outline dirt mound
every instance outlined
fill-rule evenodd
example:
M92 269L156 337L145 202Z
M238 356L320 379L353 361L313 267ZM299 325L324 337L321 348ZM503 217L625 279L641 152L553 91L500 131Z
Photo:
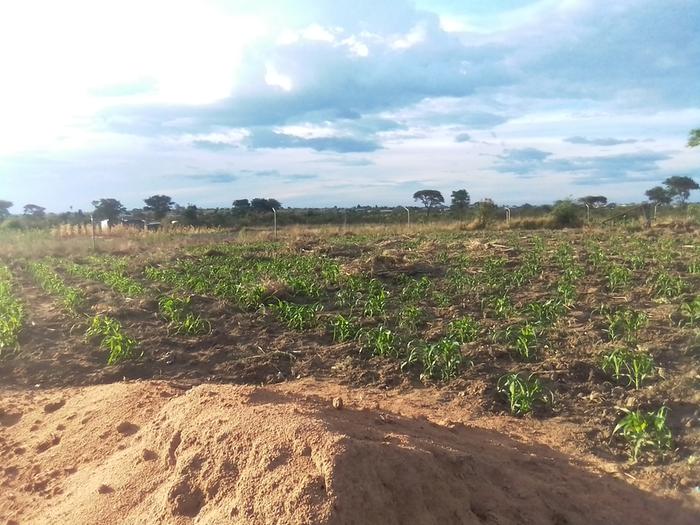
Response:
M492 431L451 424L441 426L424 419L408 418L329 399L310 398L269 388L205 385L186 391L162 382L143 382L29 393L4 392L0 398L0 485L0 518L2 523L169 523L313 524L552 523L558 524L625 523L698 523L698 514L674 500L663 499L633 487L620 480L583 469L544 445L528 446Z

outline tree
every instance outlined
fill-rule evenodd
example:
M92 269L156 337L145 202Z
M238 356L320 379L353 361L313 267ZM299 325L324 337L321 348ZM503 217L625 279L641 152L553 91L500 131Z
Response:
M579 199L579 203L592 207L596 208L606 206L608 201L607 197L600 195L594 196L596 195L589 195L591 196L586 196Z
M183 210L182 216L187 225L196 225L198 222L198 209L196 205L188 204L184 211Z
M466 189L463 189L452 191L451 198L451 206L452 210L462 213L469 207L470 201L470 196Z
M690 131L688 142L688 147L696 147L700 146L700 128L696 129L694 129Z
M45 217L45 208L34 204L28 204L24 206L23 211L24 215L31 216L37 218L41 218Z
M158 220L162 220L171 210L174 204L170 196L164 195L154 195L144 200L146 205L143 209L153 212L154 217Z
M666 189L660 186L656 186L646 191L645 194L650 202L657 204L670 204L672 197Z
M680 204L684 204L690 195L690 191L700 189L700 186L692 178L685 176L671 176L662 182L666 186L666 190L671 197L677 198Z
M431 190L427 189L425 190L421 190L414 193L413 198L416 201L421 201L426 208L428 217L432 208L440 204L444 203L444 198L440 192L436 190Z
M282 207L280 202L275 199L255 198L251 200L250 205L253 210L260 211L270 211L273 209L277 210Z
M238 199L233 201L233 208L238 209L248 209L252 206L251 205L248 199Z
M10 215L9 209L14 205L11 201L4 200L0 200L0 219L2 219Z
M117 221L120 215L124 213L127 209L118 200L111 198L104 198L91 202L95 208L93 215L96 220L104 220L106 219L113 223Z

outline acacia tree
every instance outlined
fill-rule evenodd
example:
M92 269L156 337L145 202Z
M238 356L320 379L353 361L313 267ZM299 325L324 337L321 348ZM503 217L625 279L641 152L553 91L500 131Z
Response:
M3 219L10 215L9 209L14 205L11 201L4 200L0 200L0 219Z
M41 218L45 217L45 208L41 206L33 204L26 204L23 209L24 215L31 216L37 218Z
M119 200L111 198L104 198L91 202L95 208L93 214L94 218L98 220L108 220L112 222L116 222L120 215L126 212L126 209Z
M440 192L437 190L424 189L426 190L420 190L414 193L413 198L416 201L421 201L426 208L428 217L429 216L431 209L440 204L444 203L444 198Z
M646 191L645 194L650 202L654 204L670 204L672 197L666 189L660 186L656 186Z
M700 185L691 178L686 176L671 176L662 182L666 186L666 190L670 196L677 199L680 204L685 204L690 195L690 191L700 189Z
M596 195L589 195L591 196L586 196L579 199L579 203L580 202L585 205L588 205L595 208L597 207L601 207L606 205L608 201L607 197L600 195L594 196Z
M153 212L154 217L158 220L162 220L171 210L175 204L172 200L172 198L166 195L154 195L144 200L146 205L143 209Z
M250 202L250 206L253 210L258 211L271 211L274 209L276 210L282 207L280 202L273 198L268 199L264 198L253 198Z
M234 209L238 209L242 210L249 209L251 205L248 199L236 199L238 200L234 200L232 204Z

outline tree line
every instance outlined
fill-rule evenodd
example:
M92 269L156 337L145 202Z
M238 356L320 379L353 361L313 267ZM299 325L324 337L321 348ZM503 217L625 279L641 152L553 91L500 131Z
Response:
M168 195L154 195L145 199L143 208L128 212L125 206L116 198L102 198L92 202L94 209L90 214L97 220L108 220L114 223L127 214L134 218L143 219L147 217L159 221L175 210L185 223L194 225L200 223L200 210L196 205L188 204L185 208L178 206ZM686 176L671 176L659 185L651 188L644 193L649 202L656 205L668 205L674 202L681 206L686 204L691 192L700 189L699 185L693 178ZM282 204L273 198L234 199L230 211L232 215L239 217L252 213L268 212L282 208ZM436 208L447 208L444 197L440 191L433 189L424 189L413 193L413 199L424 206L428 218ZM449 210L462 217L471 205L469 192L465 189L452 190ZM23 206L23 215L31 220L40 221L46 217L46 209L39 205L29 203ZM579 199L579 203L595 208L608 205L608 198L602 195L589 195ZM13 202L6 200L0 200L0 222L9 217ZM691 130L687 145L692 148L700 146L700 128ZM67 221L71 218L80 221L85 219L86 214L79 210L73 214L65 212L57 216ZM492 199L482 199L477 206L482 211L497 207Z

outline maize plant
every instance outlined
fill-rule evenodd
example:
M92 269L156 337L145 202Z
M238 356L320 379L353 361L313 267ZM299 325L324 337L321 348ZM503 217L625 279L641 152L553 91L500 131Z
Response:
M126 360L136 358L136 354L137 342L125 334L122 330L121 324L115 319L106 316L96 315L92 320L86 334L87 338L100 337L100 346L109 351L108 365L118 364Z
M684 319L682 322L685 325L693 327L697 325L700 318L700 297L695 297L692 301L680 304L680 313Z
M508 401L511 413L515 415L522 415L532 411L538 402L551 403L553 400L553 395L545 390L537 377L533 374L526 377L516 373L512 373L502 376L497 383L497 391Z
M644 328L648 323L648 317L645 313L626 309L622 309L614 312L605 314L605 318L608 326L605 330L611 340L623 340L629 343L635 342L638 336L640 330Z
M32 262L28 264L29 272L42 289L50 294L58 297L61 301L64 307L75 314L84 301L82 293L76 288L68 286L62 278L46 264L39 262Z
M667 407L662 407L655 411L643 412L639 410L632 411L627 409L620 408L626 415L618 422L613 431L613 435L618 435L626 442L629 455L633 462L637 462L641 453L648 450L658 454L671 449L673 444L672 433L666 421L668 411Z
M195 335L210 334L212 329L211 323L192 312L190 301L190 297L165 296L160 298L158 303L160 313L169 323L174 332L178 334Z
M334 342L344 342L349 341L355 338L358 332L357 327L351 319L339 314L332 318L329 324L332 329L333 339Z
M396 342L395 334L390 330L382 326L378 327L360 331L358 337L361 343L360 353L368 352L376 356L399 358L399 351Z
M0 358L5 357L8 351L15 350L18 346L18 338L24 322L24 309L22 305L14 296L12 290L12 276L8 268L4 266L0 266Z
M443 339L435 343L426 344L422 349L420 356L423 368L421 375L421 379L431 379L444 381L448 381L457 376L464 362L464 358L461 351L459 342L449 339Z
M447 337L460 343L466 343L475 341L479 333L480 328L478 322L469 316L468 316L451 321L448 325L447 330Z
M317 317L317 313L323 309L322 305L318 303L307 305L297 304L285 301L280 300L275 304L273 304L271 308L284 323L291 329L301 331L309 329L315 324Z
M617 349L603 355L601 365L602 370L612 376L615 380L619 381L623 379L627 380L628 386L634 385L634 389L639 389L644 381L646 379L653 376L655 369L653 358L648 354L640 351L634 351L626 349Z

